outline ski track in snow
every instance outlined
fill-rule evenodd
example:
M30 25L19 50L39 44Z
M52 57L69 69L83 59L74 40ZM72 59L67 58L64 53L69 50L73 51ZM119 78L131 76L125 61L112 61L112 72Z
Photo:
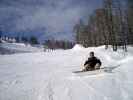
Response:
M123 53L121 50L117 52L112 52L110 49L106 51L103 46L96 48L79 48L79 46L77 51L76 48L69 50L58 50L51 52L26 53L10 55L0 55L0 100L133 100L133 95L132 97L133 89L133 81L132 74L133 70L132 66L133 58L133 48L130 47L130 51L127 53ZM114 69L112 73L102 73L97 75L85 76L78 76L72 73L72 72L80 69L86 59L90 50L91 52L92 50L96 52L96 56L97 56L101 59L104 66L102 67L109 67L121 64L119 68Z

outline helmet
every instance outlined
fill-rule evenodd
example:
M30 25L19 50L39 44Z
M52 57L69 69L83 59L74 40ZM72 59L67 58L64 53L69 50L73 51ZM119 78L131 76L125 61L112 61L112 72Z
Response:
M92 51L89 53L94 55L94 52Z

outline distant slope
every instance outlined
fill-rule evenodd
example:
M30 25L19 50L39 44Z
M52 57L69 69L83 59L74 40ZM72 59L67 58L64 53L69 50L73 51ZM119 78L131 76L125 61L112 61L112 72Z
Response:
M33 52L38 52L43 50L43 48L41 47L33 47L29 45L26 45L22 43L0 43L0 54L9 54L20 53Z

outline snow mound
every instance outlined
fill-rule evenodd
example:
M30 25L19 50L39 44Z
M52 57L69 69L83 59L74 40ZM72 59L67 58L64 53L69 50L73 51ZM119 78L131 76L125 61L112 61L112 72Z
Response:
M74 50L83 50L84 48L82 45L78 44L77 44L71 49Z

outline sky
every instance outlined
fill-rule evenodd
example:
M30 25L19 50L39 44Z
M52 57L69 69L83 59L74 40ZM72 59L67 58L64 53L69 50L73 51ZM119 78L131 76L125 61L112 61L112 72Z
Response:
M84 18L90 14L91 14L93 10L100 7L101 5L101 1L103 0L0 0L0 27L4 34L13 35L22 35L22 33L27 36L30 35L34 35L40 38L51 38L51 37L59 39L74 39L74 35L75 35L73 31L73 27L77 22L78 24L79 19Z

